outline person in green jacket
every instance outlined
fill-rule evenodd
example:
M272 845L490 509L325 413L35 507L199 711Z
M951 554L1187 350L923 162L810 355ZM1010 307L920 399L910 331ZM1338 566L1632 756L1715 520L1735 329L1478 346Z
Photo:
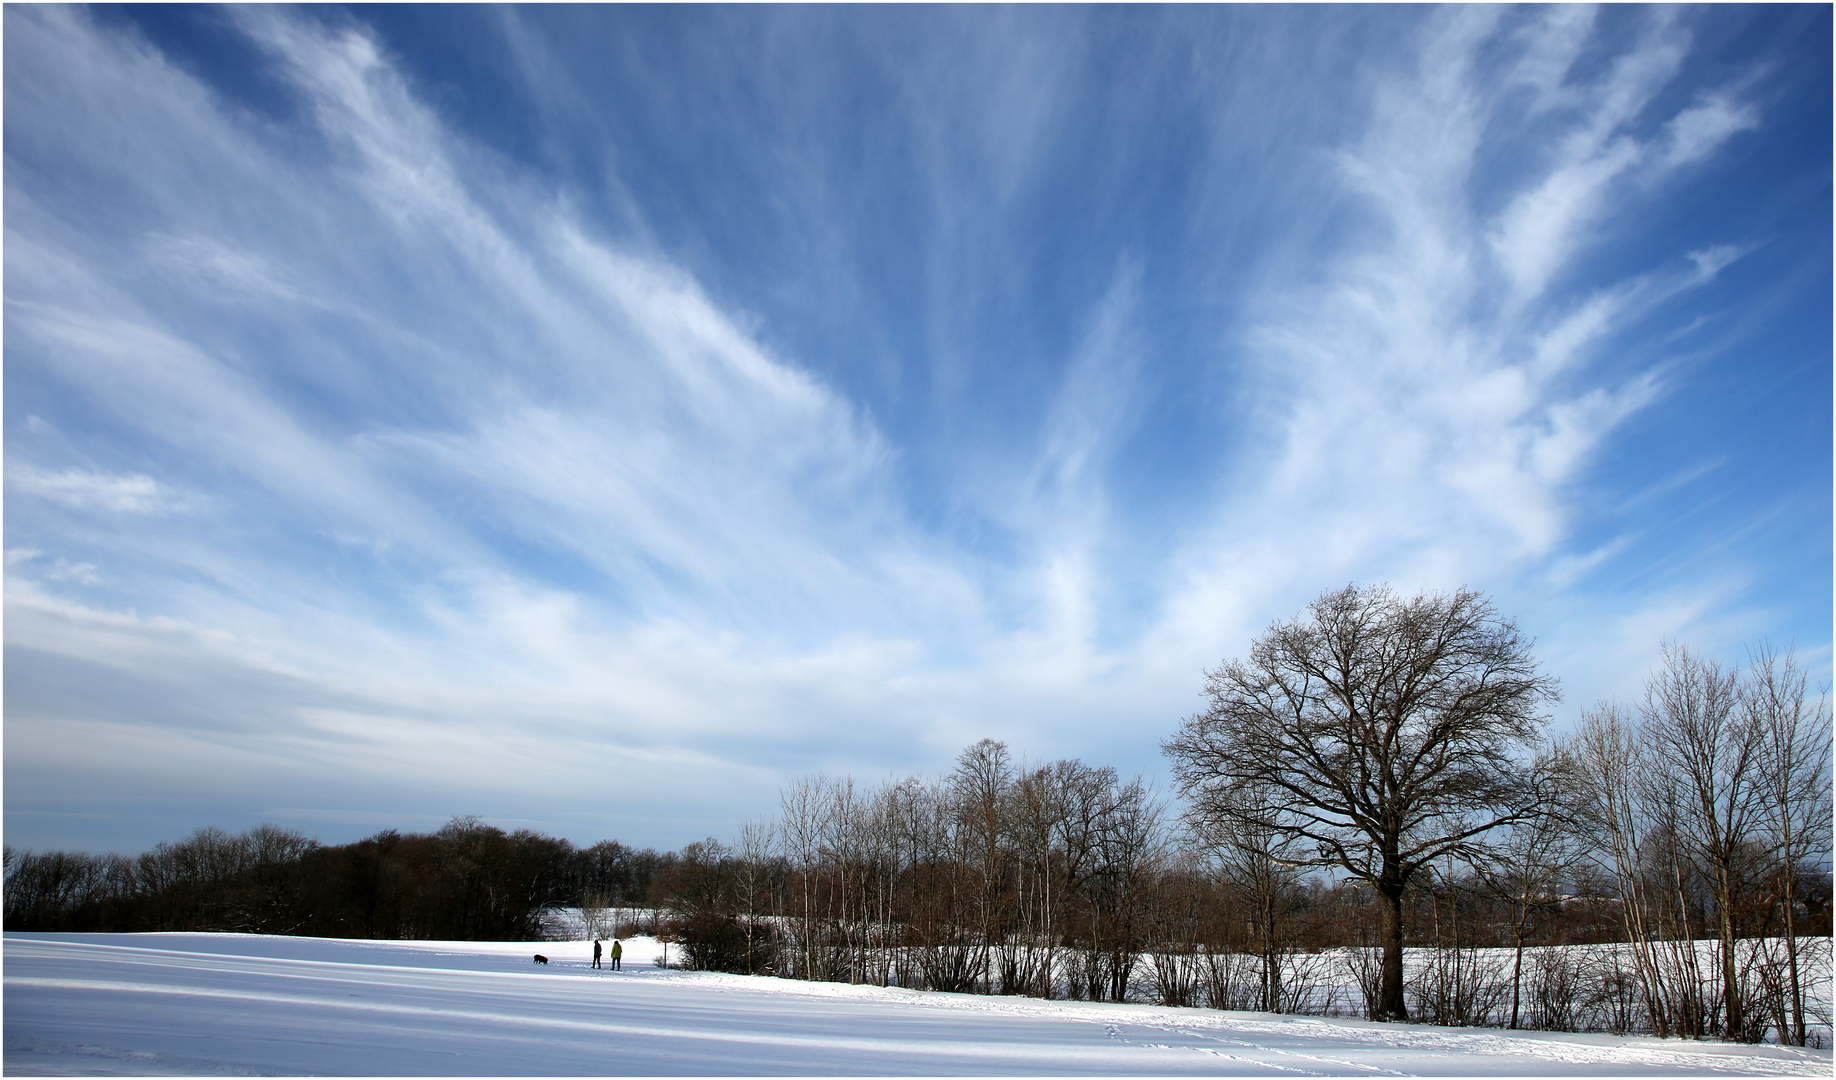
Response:
M621 970L622 944L616 937L612 942L609 955L610 961L610 968L613 970Z

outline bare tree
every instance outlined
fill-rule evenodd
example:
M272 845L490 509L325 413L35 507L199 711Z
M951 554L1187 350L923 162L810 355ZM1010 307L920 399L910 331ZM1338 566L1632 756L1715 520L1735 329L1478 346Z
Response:
M1807 703L1803 679L1792 660L1761 645L1744 676L1677 645L1665 645L1662 664L1649 678L1638 721L1616 704L1586 711L1572 747L1585 806L1577 821L1593 830L1596 858L1611 874L1654 1033L1695 1037L1714 1032L1732 1039L1759 1040L1772 1025L1786 1043L1802 1038L1803 985L1798 963L1796 895L1802 865L1828 852L1830 734L1824 702ZM1695 942L1704 935L1715 940L1714 976L1705 980ZM1783 957L1765 937L1775 903L1782 911Z
M1632 946L1635 970L1652 1031L1661 1037L1669 1035L1668 976L1656 952L1655 902L1647 885L1644 861L1648 821L1641 797L1649 786L1641 782L1650 770L1632 715L1618 704L1607 703L1582 711L1581 724L1570 745L1580 781L1584 810L1578 819L1592 844L1593 858L1609 875L1618 893L1623 931Z
M751 943L757 934L763 896L770 877L770 862L777 839L777 831L773 823L754 820L742 824L735 852L737 857L738 887L745 916L745 931L748 937L747 960L747 974L754 974L757 951Z
M1098 838L1098 866L1085 887L1092 918L1089 970L1103 973L1109 1001L1126 1002L1133 973L1142 948L1141 923L1145 904L1151 899L1147 885L1166 843L1163 825L1164 802L1139 777L1112 788L1110 798L1113 810Z
M1189 814L1187 824L1197 842L1216 861L1221 881L1251 931L1255 952L1261 963L1260 1000L1256 1007L1269 1012L1282 1012L1284 961L1293 948L1289 929L1299 892L1298 847L1305 841L1295 833L1268 828L1258 823L1254 815ZM1270 795L1247 786L1242 791L1253 805L1265 805Z
M1689 820L1692 811L1692 785L1672 759L1686 751L1670 748L1622 705L1607 703L1584 711L1573 745L1583 811L1576 820L1592 847L1592 857L1614 884L1624 933L1631 946L1635 973L1652 1032L1662 1037L1702 1037L1711 1031L1722 1009L1706 992L1698 941L1699 930L1714 913L1705 910L1707 865Z
M1514 950L1509 1028L1519 1028L1525 944L1533 916L1561 908L1564 898L1557 887L1582 859L1572 806L1576 772L1569 753L1557 746L1538 756L1527 775L1545 810L1513 825L1495 846L1493 858L1474 865L1478 885L1485 894L1508 905Z
M1070 907L1075 899L1088 896L1088 886L1101 865L1101 838L1113 826L1121 790L1113 768L1096 768L1073 759L1042 765L1015 778L1009 805L1009 828L1016 851L1020 878L1018 911L1021 931L1033 944L1023 981L1035 988L1027 992L1050 998L1056 994L1059 947L1071 923Z
M821 776L800 778L781 792L782 817L779 832L784 849L798 878L800 893L795 922L796 948L792 956L796 976L805 979L814 979L816 917L814 911L817 862L820 846L826 784Z
M1762 730L1753 711L1740 709L1739 675L1679 645L1664 646L1664 663L1648 682L1642 711L1646 737L1662 772L1663 791L1678 798L1670 826L1679 840L1702 861L1702 869L1714 899L1723 997L1723 1032L1727 1038L1755 1038L1745 1014L1746 999L1737 969L1735 913L1742 870L1763 819Z
M610 906L606 894L600 891L588 889L580 893L580 907L582 918L582 937L596 940L609 935Z
M1005 872L1007 805L1014 780L1007 745L986 737L960 753L951 779L959 818L958 828L968 848L978 881L976 921L981 950L977 965L985 979L993 979L992 948L1004 929L1006 890ZM1017 974L1009 969L1003 978L1002 993L1017 992L1010 982Z
M1017 925L1013 948L1019 983L1027 994L1052 998L1058 906L1064 902L1055 839L1066 812L1063 789L1048 766L1020 771L1008 803L1008 829L1016 854L1017 895Z
M1382 585L1364 589L1353 586L1322 596L1301 616L1273 627L1251 647L1250 656L1207 673L1208 710L1188 719L1163 749L1172 758L1176 777L1198 813L1230 818L1312 842L1314 854L1296 858L1297 865L1334 866L1371 884L1383 911L1383 968L1378 1017L1404 1020L1402 896L1415 875L1438 858L1472 855L1486 833L1536 813L1535 791L1522 782L1522 760L1547 721L1540 708L1556 696L1555 681L1537 670L1528 642L1475 591L1401 597Z
M865 927L864 816L865 803L850 775L826 783L820 827L820 857L830 877L824 923L834 940L825 965L828 978L852 982L862 981L865 964Z
M1762 743L1763 768L1762 799L1775 846L1787 968L1785 995L1790 1018L1780 1017L1780 1042L1801 1046L1808 1044L1796 917L1796 884L1801 863L1828 852L1831 836L1831 807L1828 774L1831 756L1831 720L1827 696L1821 694L1813 704L1807 699L1806 680L1790 652L1780 655L1766 643L1753 650L1743 705Z
M906 850L911 893L909 901L910 936L918 983L927 988L956 992L973 992L980 980L980 942L974 930L975 889L965 868L970 864L970 853L963 839L952 791L942 782L923 783L913 780L904 786L900 802L898 828L899 842Z

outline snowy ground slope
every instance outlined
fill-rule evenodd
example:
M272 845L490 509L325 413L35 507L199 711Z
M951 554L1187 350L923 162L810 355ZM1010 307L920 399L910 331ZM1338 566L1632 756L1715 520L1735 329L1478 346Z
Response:
M1435 1075L1831 1075L1831 1052L1615 1037L1372 1024L1363 1021L945 994L665 970L650 964L654 942L632 941L622 973L592 971L586 943L375 942L204 934L113 935L7 934L4 940L4 1062L6 1074L113 1074L768 1075ZM552 957L545 968L530 961L537 950Z

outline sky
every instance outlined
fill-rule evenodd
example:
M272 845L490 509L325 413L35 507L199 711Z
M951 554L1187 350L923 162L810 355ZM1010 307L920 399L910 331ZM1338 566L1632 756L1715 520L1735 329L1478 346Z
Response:
M1635 700L1666 639L1734 664L1768 639L1828 681L1831 632L1831 11L1826 5L1683 7L168 7L8 6L4 16L4 834L13 847L135 851L204 827L276 822L334 843L472 814L504 827L670 848L776 814L780 787L802 775L935 775L984 736L1033 763L1074 756L1166 785L1159 744L1199 707L1204 672L1347 582L1487 593L1562 686L1553 732L1601 699Z

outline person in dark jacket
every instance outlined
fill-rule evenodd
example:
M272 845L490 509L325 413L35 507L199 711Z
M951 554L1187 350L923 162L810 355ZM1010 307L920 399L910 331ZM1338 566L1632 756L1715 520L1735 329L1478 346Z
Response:
M599 939L594 939L593 944L592 962L591 967L595 969L601 968L602 947Z

